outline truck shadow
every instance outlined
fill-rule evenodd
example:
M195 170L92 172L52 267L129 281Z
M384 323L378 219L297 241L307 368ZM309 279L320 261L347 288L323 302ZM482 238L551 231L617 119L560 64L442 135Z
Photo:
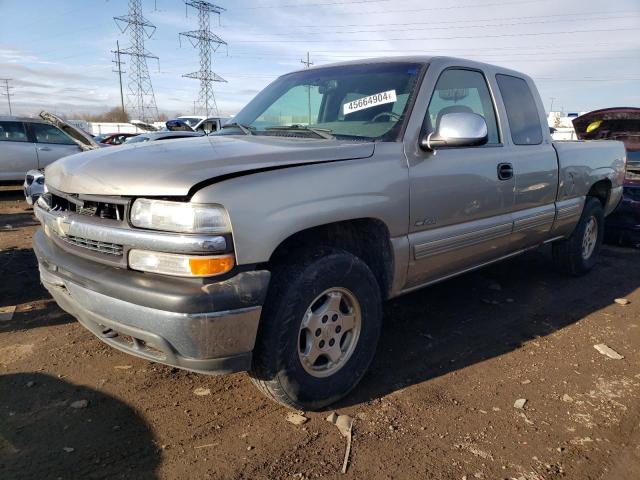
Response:
M18 306L12 319L0 322L0 331L21 330L49 325L53 325L74 322L73 318L61 310L51 299L49 294L40 282L38 266L33 250L29 248L10 248L0 252L0 307Z
M589 275L577 278L564 276L553 271L547 250L535 251L504 263L493 266L393 300L386 304L383 330L377 353L369 371L360 385L338 406L349 406L375 399L411 385L429 380L517 349L530 340L551 334L613 303L614 299L628 295L640 286L640 269L629 267L640 264L640 251L604 246L599 263Z
M0 401L2 420L0 424L0 470L4 479L80 478L122 478L153 479L157 478L156 470L160 462L160 454L148 425L129 406L110 396L92 389L71 384L47 375L34 373L0 375ZM89 404L84 408L72 408L71 403L86 399Z

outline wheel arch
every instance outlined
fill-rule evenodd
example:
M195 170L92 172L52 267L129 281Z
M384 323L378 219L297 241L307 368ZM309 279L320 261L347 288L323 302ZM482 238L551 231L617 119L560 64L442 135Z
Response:
M603 208L606 209L611 195L612 187L612 182L607 178L596 181L591 186L587 193L587 197L593 197L598 199L601 203Z
M388 298L393 284L394 258L389 229L383 221L375 218L365 217L329 223L306 228L292 234L279 243L272 253L267 264L267 268L272 268L277 264L286 261L293 253L303 250L311 250L324 247L344 250L356 256L366 263L376 278L383 298Z

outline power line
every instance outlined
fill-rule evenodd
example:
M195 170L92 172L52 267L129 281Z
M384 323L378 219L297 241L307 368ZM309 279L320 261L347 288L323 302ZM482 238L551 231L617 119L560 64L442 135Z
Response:
M129 93L127 97L127 104L134 117L146 122L154 120L159 116L146 59L151 58L159 61L158 57L150 53L145 47L145 38L149 40L157 28L142 15L141 0L129 0L129 12L127 16L113 17L122 33L129 31L131 46L119 51L121 55L127 55L131 58L130 69Z
M9 86L9 82L13 80L9 78L2 78L0 81L4 82L5 92L7 93L3 93L1 94L7 97L8 106L9 110L9 115L12 115L11 96L14 96L10 92L13 87Z
M195 8L198 12L199 30L180 33L179 38L183 36L189 39L193 47L199 47L200 65L200 70L196 72L183 75L183 77L191 78L200 80L200 85L199 100L201 108L208 117L213 110L217 115L218 110L213 89L213 82L226 82L226 80L211 70L211 56L223 45L227 45L227 43L215 34L211 32L210 23L210 14L213 13L219 16L225 9L203 0L185 0L185 5Z
M631 27L629 28L603 29L573 30L571 31L549 32L535 32L507 34L482 35L460 36L436 37L421 37L399 38L369 39L351 39L347 40L343 39L329 40L325 39L317 40L310 40L306 39L302 40L289 39L283 40L255 40L237 41L236 43L248 44L263 43L279 43L283 42L290 43L342 43L346 41L351 42L377 42L400 41L446 40L457 39L470 39L475 40L479 39L492 38L524 37L546 35L559 35L583 33L622 32L620 31L638 31L637 27ZM369 32L373 34L379 32Z
M556 23L579 22L583 22L588 19L558 19L556 20L540 20L523 22L501 23L486 23L475 25L434 26L428 26L408 28L407 27L415 24L407 24L403 27L401 24L396 28L385 28L383 33L402 31L426 31L459 29L480 28L490 28L529 25L534 25ZM321 34L337 34L350 35L364 33L380 33L380 30L323 30ZM605 20L631 20L640 18L640 16L628 16L622 16L610 17L599 19L599 23ZM275 36L289 36L293 34L298 35L314 35L320 32L290 32L288 33L274 33L268 35Z
M291 8L306 7L329 6L337 7L344 6L348 6L357 4L387 3L394 0L352 0L350 1L338 1L322 2L306 3L284 4L279 4L263 5L248 7L243 7L243 10L252 10L269 8Z
M474 22L485 22L517 20L543 19L565 17L590 16L596 18L587 18L584 20L600 20L603 15L634 15L640 13L638 10L619 10L617 11L583 12L547 15L504 17L496 18L496 17L480 19L475 18L471 19L441 20L438 19L435 23L439 25L446 24L456 24ZM326 28L361 27L376 27L399 26L424 25L424 21L419 22L401 23L383 23L367 24L363 23L349 24L337 24L331 25L320 23L316 23L312 25L295 25L295 28L303 29L312 28L321 28L324 34ZM226 28L242 28L247 31L246 24L229 24Z
M449 30L453 28L457 29L499 27L508 26L531 25L555 23L576 22L583 22L597 19L595 18L556 18L564 15L556 16L519 17L510 17L499 19L479 19L455 21L438 21L438 26L425 26L425 22L394 23L378 24L360 24L338 25L333 26L329 25L323 27L322 32L293 30L286 33L274 33L269 35L276 36L297 35L304 34L311 35L320 33L324 34L329 33L347 34L364 33L377 33L381 31L376 29L368 30L327 30L327 28L336 28L357 27L361 28L374 27L384 27L384 32L395 31ZM629 15L640 13L640 12L622 12L627 14L623 15L605 17L601 16L597 18L599 24L604 20L633 19L637 19L640 15ZM510 20L525 20L527 19L538 19L534 21L526 21L507 23L489 23L492 22L504 22ZM319 27L319 25L313 26L295 26L296 29ZM459 25L468 22L482 22L481 24L469 25ZM406 28L418 25L421 27L410 28ZM387 27L403 27L391 29Z
M540 1L552 1L550 0L515 0L509 1L474 4L467 4L451 6L396 10L392 10L376 11L372 12L368 11L358 12L359 15L382 14L405 12L430 11L436 11L460 9L475 8L493 6L516 5L532 3L540 3ZM251 7L242 7L247 10L253 9L274 8L293 8L306 7L329 6L336 7L343 6L347 6L366 3L380 3L383 1L393 1L389 0L368 1L364 0L351 0L353 1L331 2L321 2L301 4L302 3L288 4L277 4L263 5Z

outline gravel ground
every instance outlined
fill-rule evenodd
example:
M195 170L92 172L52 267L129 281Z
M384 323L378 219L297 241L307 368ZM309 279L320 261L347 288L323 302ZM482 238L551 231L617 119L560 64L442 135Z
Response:
M262 398L244 373L219 378L193 374L127 356L102 344L55 305L40 285L30 239L37 226L19 191L0 190L0 308L16 306L12 320L0 319L0 479L134 478L299 479L310 478L381 479L639 479L640 470L640 251L605 246L598 266L584 278L568 278L553 272L546 251L536 251L507 262L400 298L385 304L385 326L375 361L360 387L333 409L354 418L352 447L347 475L340 475L346 442L336 427L324 420L331 411L305 414L309 420L300 426L287 421L287 410ZM595 344L606 344L625 358L612 360L595 349ZM629 299L629 305L615 304L616 297ZM527 400L522 409L513 407L518 399Z

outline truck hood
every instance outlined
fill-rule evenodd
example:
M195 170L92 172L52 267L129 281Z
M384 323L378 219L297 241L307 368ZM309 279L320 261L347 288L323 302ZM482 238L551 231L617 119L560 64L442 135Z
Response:
M238 137L234 136L209 136L129 145L111 149L100 149L65 157L48 166L45 171L47 185L62 192L80 194L137 196L185 196L197 184L221 177L268 169L370 157L374 151L374 144L342 141L255 136Z

